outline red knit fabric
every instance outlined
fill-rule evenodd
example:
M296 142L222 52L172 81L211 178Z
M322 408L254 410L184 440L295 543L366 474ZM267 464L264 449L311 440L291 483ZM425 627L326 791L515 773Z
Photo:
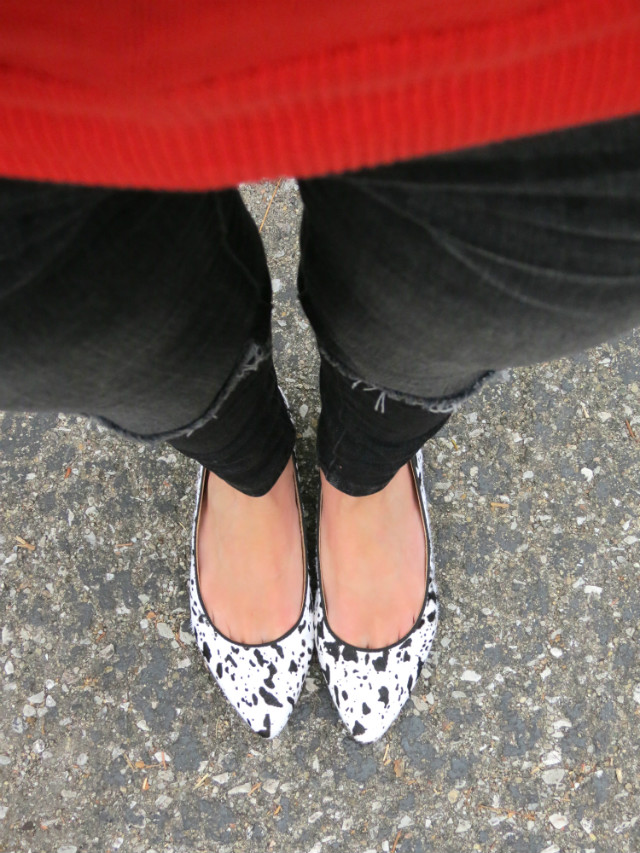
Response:
M3 0L0 33L0 175L102 185L196 190L221 187L285 174L304 177L378 164L640 112L640 0L391 0L325 0L321 3L280 0L70 0Z

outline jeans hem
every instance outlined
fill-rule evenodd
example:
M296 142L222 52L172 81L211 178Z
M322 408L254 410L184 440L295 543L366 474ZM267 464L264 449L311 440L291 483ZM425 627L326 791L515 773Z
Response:
M257 371L260 365L272 358L272 346L270 340L264 345L251 340L238 363L211 404L202 415L185 426L165 431L149 434L144 434L129 430L120 426L104 416L89 414L84 415L94 422L99 424L128 439L147 444L151 444L188 436L205 425L210 420L217 417L222 406L238 385L249 373Z
M352 382L352 388L363 386L362 390L376 392L378 396L373 410L385 413L385 400L390 399L418 407L434 413L451 413L456 411L490 379L505 380L509 375L509 370L489 370L484 373L469 386L456 394L437 398L423 397L406 392L402 392L382 386L377 386L358 376L333 357L324 347L318 346L321 357L346 378Z
M292 442L284 449L276 460L271 460L268 469L261 469L261 479L258 486L247 487L238 483L234 478L228 479L205 465L203 467L225 480L230 485L250 497L261 497L265 495L272 489L283 473L295 449L295 431L294 429Z
M382 490L387 486L390 480L386 479L377 484L364 486L345 479L335 472L325 468L322 464L317 465L324 475L329 484L344 494L354 497L370 496Z

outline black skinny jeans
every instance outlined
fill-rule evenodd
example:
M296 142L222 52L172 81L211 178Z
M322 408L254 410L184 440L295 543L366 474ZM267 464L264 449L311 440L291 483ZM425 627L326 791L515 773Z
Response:
M318 430L319 463L331 484L357 496L378 491L472 392L496 370L570 354L640 325L640 116L300 183L304 207L298 292L320 346L322 411ZM78 412L93 415L130 437L145 441L166 440L249 495L265 494L281 473L292 451L295 433L277 387L270 346L271 288L260 237L237 192L179 193L115 190L4 180L0 181L0 409Z

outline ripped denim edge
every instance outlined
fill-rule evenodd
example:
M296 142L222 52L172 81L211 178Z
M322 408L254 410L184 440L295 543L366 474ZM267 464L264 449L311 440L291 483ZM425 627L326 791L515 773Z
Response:
M239 384L249 373L257 371L261 365L272 357L272 344L270 339L266 344L259 344L254 341L249 343L237 365L233 370L214 399L212 403L202 415L188 425L159 433L147 434L142 434L123 428L104 416L83 414L92 422L99 424L126 438L146 444L162 442L189 435L202 427L210 420L217 417L221 408Z
M489 380L493 378L498 381L505 381L511 377L508 369L498 370L488 370L472 383L472 385L453 395L439 398L422 397L409 393L398 391L381 386L373 385L361 377L357 376L331 355L320 345L319 351L322 358L346 378L351 381L353 389L364 384L363 391L377 392L378 396L373 410L384 413L386 398L422 408L430 412L443 414L455 412Z

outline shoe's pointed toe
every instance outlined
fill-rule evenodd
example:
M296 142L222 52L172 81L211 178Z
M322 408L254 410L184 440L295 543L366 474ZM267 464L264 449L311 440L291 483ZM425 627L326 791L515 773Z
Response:
M346 643L333 633L328 621L321 580L318 549L316 547L316 561L319 581L314 608L314 622L315 642L318 659L333 702L345 727L356 741L363 743L373 742L383 736L398 716L409 698L429 654L436 632L438 617L438 603L426 495L422 473L422 454L418 453L411 462L424 525L426 546L426 583L424 600L418 619L408 634L395 643L380 649L363 649ZM318 510L318 528L321 520Z
M334 635L324 617L320 590L317 594L315 607L316 647L319 662L333 702L343 723L354 739L362 743L369 743L382 737L396 719L409 698L427 658L435 635L437 622L437 604L435 591L432 587L428 592L423 612L407 637L397 643L380 650L366 650L349 645Z
M197 595L192 595L192 623L196 641L209 670L227 699L246 723L259 735L268 739L275 737L283 730L299 697L310 664L313 648L313 627L311 613L311 588L307 577L303 615L298 622L287 634L275 641L259 645L247 645L233 642L219 633L209 619ZM194 590L195 577L190 586Z
M192 538L191 565L189 588L190 598L191 623L197 645L210 672L228 701L254 732L267 739L275 738L284 728L300 695L309 667L313 651L314 633L312 596L307 564L296 470L296 492L298 499L304 560L304 600L298 621L288 632L274 641L257 645L237 643L220 633L212 623L204 607L199 589L197 555L197 533L205 481L205 470L201 469L198 488Z

